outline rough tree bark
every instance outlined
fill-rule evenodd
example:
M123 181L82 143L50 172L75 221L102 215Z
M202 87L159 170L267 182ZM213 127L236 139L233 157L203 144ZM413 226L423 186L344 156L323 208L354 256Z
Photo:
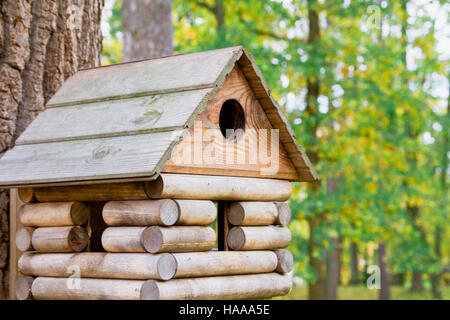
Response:
M15 140L42 109L46 102L58 89L63 81L80 69L99 65L102 46L102 38L100 28L101 11L103 7L103 0L1 0L0 6L0 156L13 145ZM9 196L8 190L0 190L0 298L6 298L8 289L8 256L9 230L8 226Z
M173 30L171 18L171 0L123 0L122 9L123 41L123 57L124 61L131 61L170 55L173 53Z

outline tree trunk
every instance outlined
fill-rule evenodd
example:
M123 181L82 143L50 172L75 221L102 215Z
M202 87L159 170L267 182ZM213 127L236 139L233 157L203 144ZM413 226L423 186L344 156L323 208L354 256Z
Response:
M380 243L378 249L378 253L380 272L380 286L379 299L382 300L389 300L390 298L390 288L388 272L387 273L386 265L384 260L386 255L386 248L384 243Z
M63 81L80 69L99 65L102 46L100 26L101 11L103 7L103 0L1 0L0 5L0 155L13 145L14 141L43 108L45 104L61 85ZM8 271L8 244L9 240L8 225L9 196L8 190L0 190L0 298L6 298Z
M358 267L358 244L352 241L351 244L350 251L351 277L349 284L352 285L356 285L360 284L359 278Z
M423 290L423 282L422 271L418 270L414 270L412 274L412 282L411 291L414 292L418 292Z
M334 241L334 247L328 252L327 257L327 278L326 282L327 290L327 300L338 300L338 288L340 280L340 269L341 239L337 237Z
M171 18L171 0L123 0L122 6L123 44L123 57L124 61L131 61L170 55L174 52L172 43L173 37L173 30Z

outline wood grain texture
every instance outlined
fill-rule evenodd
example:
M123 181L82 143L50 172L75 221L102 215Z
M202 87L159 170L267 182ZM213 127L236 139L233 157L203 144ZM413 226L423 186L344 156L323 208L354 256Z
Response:
M174 278L187 278L211 276L249 274L264 273L273 272L277 266L277 258L275 253L271 251L247 251L243 252L233 251L212 251L208 252L178 253L173 254L177 263L177 269Z
M20 220L23 225L29 227L40 227L63 226L83 225L87 222L89 215L89 209L84 203L77 201L73 201L71 202L59 202L45 203L27 204L22 206L19 211Z
M235 56L241 53L240 48L236 47L196 53L187 55L181 55L114 65L80 71L64 83L63 87L58 91L48 103L49 107L79 102L131 95L142 94L165 91L182 91L188 89L202 87L213 87L215 83L226 66Z
M228 234L227 240L229 248L233 250L266 250L284 248L288 246L291 240L291 234L288 228L277 226L251 226L249 227L233 227Z
M242 201L232 203L229 208L227 217L229 222L233 225L260 226L275 224L277 220L278 216L278 212L277 208L273 202Z
M19 145L3 156L0 174L0 180L3 185L11 185L25 183L40 183L60 181L76 181L106 178L152 176L160 162L164 161L168 157L167 152L172 143L180 138L181 131L166 132L106 138L93 139L81 141L57 142L32 145Z
M297 173L286 152L278 139L272 138L271 133L272 126L241 71L237 65L227 76L221 87L209 101L204 111L197 117L186 138L173 150L171 158L166 162L163 172L174 173L207 174L273 178L297 180ZM243 108L246 117L244 134L237 142L226 139L223 135L219 126L219 116L224 102L232 98L239 102Z
M77 140L126 135L141 134L145 132L168 131L174 128L183 128L192 115L211 89L202 89L182 92L108 101L77 105L60 108L49 108L38 116L18 139L16 145L61 141Z
M155 253L168 252L190 252L209 251L215 246L216 240L215 230L210 227L192 226L179 226L167 227L153 226L145 229L143 236L143 243L147 252Z
M32 235L32 247L39 252L79 252L84 250L88 246L89 236L84 228L77 226L70 226L66 227L42 227L36 228Z
M146 251L144 244L143 234L147 227L136 227L109 227L106 229L104 231L101 238L102 245L105 250L109 252L138 253L145 253Z
M29 188L33 190L33 195L39 202L44 202L77 201L75 200L93 202L98 201L121 200L132 200L149 199L145 191L145 184L142 182L126 182L124 183L92 184L83 185L63 186Z
M174 256L167 253L154 255L149 253L116 253L94 252L70 253L41 253L29 252L21 256L18 264L20 272L26 275L33 276L58 277L67 277L71 275L70 271L76 267L82 277L87 278L135 279L147 280L148 279L169 280L174 276L177 269L177 263Z
M37 277L33 282L31 289L34 300L141 300L141 288L145 281L137 280L98 279L84 278L80 278L79 288L75 287L68 287L68 278L41 277Z
M155 181L146 182L146 189L147 193L150 198L168 198L191 199L228 200L267 201L284 201L290 198L292 190L292 186L289 181L283 180L255 178L239 177L215 176L179 174L167 174L161 174Z
M289 274L283 275L276 273L209 277L185 279L173 279L165 282L161 281L147 280L142 288L142 298L150 300L213 300L218 299L222 300L237 299L257 299L273 297L287 294L290 290L292 285L292 280Z

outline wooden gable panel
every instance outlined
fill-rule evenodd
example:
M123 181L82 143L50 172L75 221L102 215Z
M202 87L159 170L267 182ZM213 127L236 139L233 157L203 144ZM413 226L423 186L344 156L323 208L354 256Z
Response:
M186 124L193 115L200 104L207 102L207 95L212 89L203 89L166 94L98 102L78 105L53 108L47 109L36 118L19 138L16 143L17 145L82 139L147 133L159 131L166 131L177 128L184 128Z
M298 175L286 151L279 140L274 136L272 141L271 132L272 126L238 66L236 66L227 77L212 99L208 103L205 109L196 119L188 134L182 142L172 153L172 157L166 162L163 172L178 173L224 175L272 178L296 180ZM230 99L238 100L243 108L246 116L246 126L244 135L236 142L229 141L223 135L219 126L219 116L223 103ZM279 150L279 156L272 156L272 151ZM233 149L232 156L224 156ZM262 138L266 131L268 137Z

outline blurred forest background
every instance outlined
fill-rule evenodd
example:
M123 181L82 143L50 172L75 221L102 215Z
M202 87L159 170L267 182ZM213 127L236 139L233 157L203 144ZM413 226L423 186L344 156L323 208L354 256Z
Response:
M450 217L448 201L448 186L450 147L449 143L450 5L449 1L403 0L398 1L364 0L196 0L106 0L102 20L103 44L102 65L178 53L185 53L238 45L243 45L252 53L272 89L273 94L285 111L298 137L298 141L307 151L321 178L319 185L297 184L290 202L293 217L290 227L294 238L290 247L295 257L294 288L287 299L450 299ZM381 285L373 279L381 274Z

